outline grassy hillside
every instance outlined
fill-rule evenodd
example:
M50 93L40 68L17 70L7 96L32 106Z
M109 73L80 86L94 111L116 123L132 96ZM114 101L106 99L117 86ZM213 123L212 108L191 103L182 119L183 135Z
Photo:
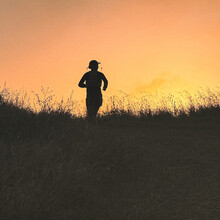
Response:
M23 109L5 101L1 101L0 106L0 173L1 177L0 186L0 213L1 219L96 219L183 219L219 219L220 213L219 209L220 193L219 183L220 163L219 157L220 153L220 106L212 106L195 111L192 107L188 115L184 113L177 117L173 117L169 112L161 112L152 116L150 112L141 114L137 117L128 112L114 110L102 116L93 124L88 123L84 118L75 117L66 112L56 111L34 113L27 109Z

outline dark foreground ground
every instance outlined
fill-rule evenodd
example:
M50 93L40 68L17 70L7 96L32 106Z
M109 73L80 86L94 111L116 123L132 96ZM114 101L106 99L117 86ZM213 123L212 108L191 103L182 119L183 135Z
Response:
M220 109L206 109L197 113L192 113L190 117L173 118L169 116L150 117L138 119L127 115L118 115L106 116L98 120L96 124L88 124L82 119L72 119L66 114L50 114L44 113L37 115L2 105L0 111L0 219L53 219L83 219L87 220L138 219L160 220L173 219L211 220L220 219L220 132Z

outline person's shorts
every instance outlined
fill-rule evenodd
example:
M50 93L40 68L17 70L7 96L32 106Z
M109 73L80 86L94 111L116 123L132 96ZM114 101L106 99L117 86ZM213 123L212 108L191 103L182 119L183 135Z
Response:
M88 96L86 99L86 103L87 107L91 106L95 106L99 107L102 106L102 95L101 94L97 95L96 93L96 96Z

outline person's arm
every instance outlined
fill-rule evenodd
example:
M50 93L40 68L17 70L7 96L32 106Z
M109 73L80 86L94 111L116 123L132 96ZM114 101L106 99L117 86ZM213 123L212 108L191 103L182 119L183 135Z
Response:
M84 74L79 83L78 86L82 88L86 88L87 87L85 83L84 83L86 80L86 74Z
M105 74L101 74L101 79L102 79L104 83L103 90L105 91L107 89L108 85L108 81L104 75Z

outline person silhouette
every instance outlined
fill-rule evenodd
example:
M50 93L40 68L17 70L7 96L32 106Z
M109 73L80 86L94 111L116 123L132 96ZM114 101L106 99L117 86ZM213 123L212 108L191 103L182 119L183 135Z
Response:
M101 105L102 107L102 94L101 90L102 80L104 83L103 89L104 91L107 89L108 85L108 81L103 73L99 72L98 69L100 63L95 60L90 60L88 68L92 70L90 71L85 73L79 82L78 86L82 88L86 88L87 90L86 102L87 112L87 118L90 120L94 120L100 107Z

